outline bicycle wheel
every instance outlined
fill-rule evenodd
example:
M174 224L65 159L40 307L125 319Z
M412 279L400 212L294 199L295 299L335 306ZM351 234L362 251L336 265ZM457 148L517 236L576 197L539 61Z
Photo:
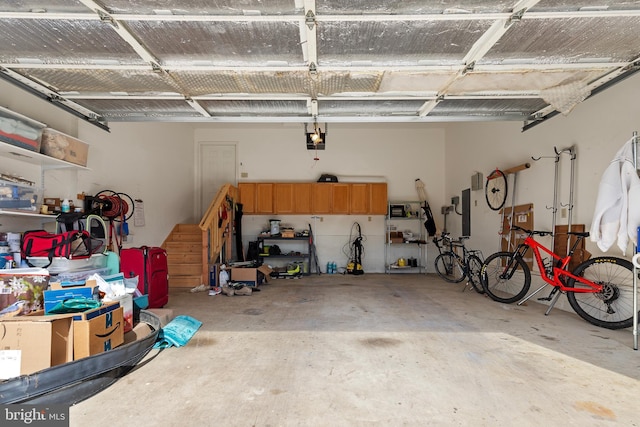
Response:
M487 178L485 189L485 193L487 204L491 209L496 211L501 209L505 203L507 195L507 179L505 174L497 168Z
M567 292L569 302L574 311L581 317L591 324L608 329L621 329L633 326L633 264L627 260L614 257L597 257L581 263L572 273L603 286L602 291L597 293ZM578 288L590 288L578 282L571 277L567 282L568 286Z
M480 294L484 294L485 292L481 282L480 276L483 263L479 257L475 255L469 255L467 262L467 267L469 280L474 290Z
M520 256L513 257L513 252L497 252L487 258L482 267L480 276L484 290L494 301L505 303L512 303L518 301L524 297L529 289L531 281L530 269Z
M446 252L437 256L434 262L436 271L439 276L446 281L452 283L458 283L464 280L466 276L465 270L463 268L456 255L451 252Z

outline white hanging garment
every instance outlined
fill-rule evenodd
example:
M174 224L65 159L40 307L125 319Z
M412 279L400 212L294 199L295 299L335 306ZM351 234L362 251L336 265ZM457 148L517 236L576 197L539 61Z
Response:
M615 242L624 255L630 239L637 244L636 228L639 224L640 214L640 182L634 166L632 151L632 140L628 140L621 148L603 174L599 186L590 233L591 241L595 242L601 251L607 252Z

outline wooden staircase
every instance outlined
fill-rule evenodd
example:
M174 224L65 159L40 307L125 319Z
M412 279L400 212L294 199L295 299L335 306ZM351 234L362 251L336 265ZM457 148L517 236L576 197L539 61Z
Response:
M167 251L168 263L169 287L178 288L192 288L203 285L209 286L209 266L216 262L230 259L232 247L231 240L236 202L238 195L238 189L230 184L224 184L207 210L199 224L176 224L161 246Z
M202 233L198 224L177 224L163 244L163 248L167 251L169 282L169 286L177 288L193 288L204 283L202 279Z

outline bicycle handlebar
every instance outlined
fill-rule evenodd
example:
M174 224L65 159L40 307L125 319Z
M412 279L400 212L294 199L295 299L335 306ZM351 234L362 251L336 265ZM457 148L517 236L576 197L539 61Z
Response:
M454 239L447 233L448 234L443 234L442 239L443 240L447 240L449 243L454 244L464 245L464 240L466 240L470 238L470 236L460 236L459 238L455 239Z

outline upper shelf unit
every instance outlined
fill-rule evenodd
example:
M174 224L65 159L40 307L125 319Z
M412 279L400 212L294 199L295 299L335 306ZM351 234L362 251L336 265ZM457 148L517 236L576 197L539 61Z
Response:
M88 144L48 127L43 123L21 114L0 106L0 156L11 159L40 166L43 170L67 168L86 169L88 148Z
M72 168L80 170L90 170L86 167L52 157L0 141L0 157L11 159L22 162L40 166L45 170Z

